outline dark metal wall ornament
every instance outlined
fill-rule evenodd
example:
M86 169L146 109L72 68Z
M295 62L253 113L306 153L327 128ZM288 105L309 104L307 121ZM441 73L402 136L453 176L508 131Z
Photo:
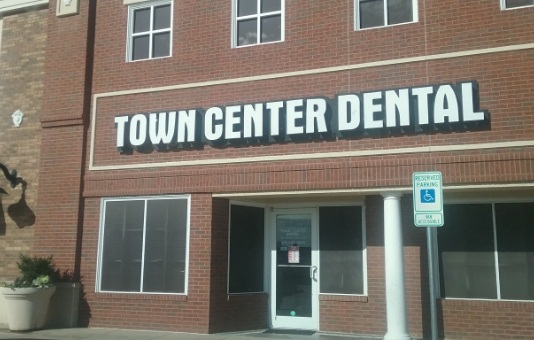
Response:
M0 168L4 174L6 178L10 183L11 188L15 188L18 184L22 183L22 178L18 177L17 176L17 172L14 168L10 173L8 169L4 164L0 163ZM3 188L0 188L3 192L1 193L7 194Z
M26 201L26 193L27 183L22 178L17 176L17 171L14 169L10 171L8 169L4 164L0 163L0 169L10 184L11 188L15 188L19 183L22 187L22 193L20 199L15 203L10 205L7 209L8 214L12 220L16 223L19 228L27 227L35 224L36 218L35 214L27 204ZM6 231L6 224L2 204L0 199L0 235L5 235ZM8 194L4 189L0 187L0 194Z
M18 184L23 182L22 178L17 177L17 171L13 169L10 173L4 164L0 163L0 168L4 174L7 180L9 181L11 188L15 188ZM6 235L6 227L7 227L4 215L2 204L0 198L0 235ZM0 194L4 194L9 195L4 189L0 187Z

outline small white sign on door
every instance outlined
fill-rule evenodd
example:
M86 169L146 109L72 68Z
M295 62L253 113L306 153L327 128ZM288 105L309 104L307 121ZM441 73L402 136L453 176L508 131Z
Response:
M299 246L289 246L288 249L288 263L293 264L298 264L300 261Z

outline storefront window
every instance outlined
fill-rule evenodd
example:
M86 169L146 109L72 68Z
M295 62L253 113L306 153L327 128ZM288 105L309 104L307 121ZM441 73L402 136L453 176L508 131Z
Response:
M498 247L499 269L499 274L501 294L501 299L522 300L534 300L534 203L524 203L520 204L495 204Z
M119 199L106 199L103 203L103 217L100 240L99 277L99 291L165 293L186 293L187 252L188 216L189 196L182 197Z
M238 205L231 205L230 221L229 274L229 293L242 293L263 292L264 270L264 208Z
M534 203L498 203L494 204L456 204L448 205L444 208L445 218L445 225L438 229L438 248L440 271L441 294L443 297L462 298L525 300L534 300L534 230L531 226L534 219Z
M326 294L364 294L364 268L363 251L364 247L362 210L362 206L347 206L345 207L321 207L319 210L319 237L320 259L320 292Z

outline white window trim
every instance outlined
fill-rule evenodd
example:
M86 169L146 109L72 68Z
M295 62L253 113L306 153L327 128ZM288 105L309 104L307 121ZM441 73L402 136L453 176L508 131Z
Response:
M128 9L127 30L126 57L126 62L135 62L168 58L172 57L173 41L173 26L174 22L173 18L173 14L174 1L170 0L157 0L153 1L141 0L124 0L127 1L132 1L132 5L130 5ZM133 27L134 23L133 16L134 11L143 8L152 8L160 5L164 5L169 3L170 7L170 29L152 30L153 13L153 9L151 10L150 23L150 29L148 32L150 37L149 44L149 58L134 60L132 58L133 51L132 50L132 43L134 34L133 31ZM150 57L152 53L152 39L154 34L163 32L170 31L170 47L168 56L158 57L154 58ZM147 35L144 31L141 35Z
M189 258L191 208L191 195L172 195L170 196L130 196L124 197L102 198L100 205L100 218L98 246L97 261L97 267L95 279L95 293L101 293L126 294L131 295L167 295L188 296L188 290ZM106 202L120 201L141 200L163 200L166 199L183 199L187 200L186 233L185 259L184 288L184 293L152 292L142 292L142 284L139 292L121 291L107 291L101 289L102 267L102 260L104 241L105 211ZM145 249L146 217L143 226L143 239L142 258L144 258L145 253ZM146 216L146 205L145 203L145 218ZM143 273L143 267L140 273Z
M500 0L501 10L511 10L522 9L530 7L534 7L534 4L522 6L514 7L506 7L506 0Z
M384 21L385 21L384 25L366 28L360 28L359 17L359 4L360 0L354 0L354 30L357 31L385 28L416 23L419 21L418 12L418 0L412 0L413 21L412 21L395 24L389 25L387 23L387 5L384 6ZM382 0L387 1L389 0Z
M237 4L238 0L232 0L231 33L231 48L242 48L261 45L280 43L285 41L285 0L281 0L281 11L276 11L264 13L259 13L251 15L240 17L239 20L244 20L248 19L257 18L257 26L256 31L259 32L260 30L261 21L260 18L266 16L270 16L275 15L279 13L281 17L281 35L280 40L276 41L266 42L262 43L258 41L261 39L260 35L257 35L257 40L255 44L251 44L240 46L238 46L237 27L238 18L237 11L238 7ZM257 0L258 12L260 11L260 4L261 0Z

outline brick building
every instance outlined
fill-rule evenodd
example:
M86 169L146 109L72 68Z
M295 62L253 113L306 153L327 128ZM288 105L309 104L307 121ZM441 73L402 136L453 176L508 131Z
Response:
M428 338L430 323L426 230L413 225L412 173L440 171L443 177L444 224L431 239L435 247L438 327L441 336L450 339L530 339L534 333L534 141L534 3L530 0L453 1L407 0L284 1L278 0L181 1L164 0L50 1L46 11L35 10L3 19L1 64L21 35L9 36L11 20L29 20L46 12L46 54L42 98L36 98L40 122L33 135L41 138L31 152L40 153L39 178L28 183L38 189L35 226L29 226L25 245L38 254L54 254L60 267L80 276L84 291L80 314L80 325L210 333L269 328L289 328L382 336L386 339ZM0 240L7 248L14 238L7 232Z

